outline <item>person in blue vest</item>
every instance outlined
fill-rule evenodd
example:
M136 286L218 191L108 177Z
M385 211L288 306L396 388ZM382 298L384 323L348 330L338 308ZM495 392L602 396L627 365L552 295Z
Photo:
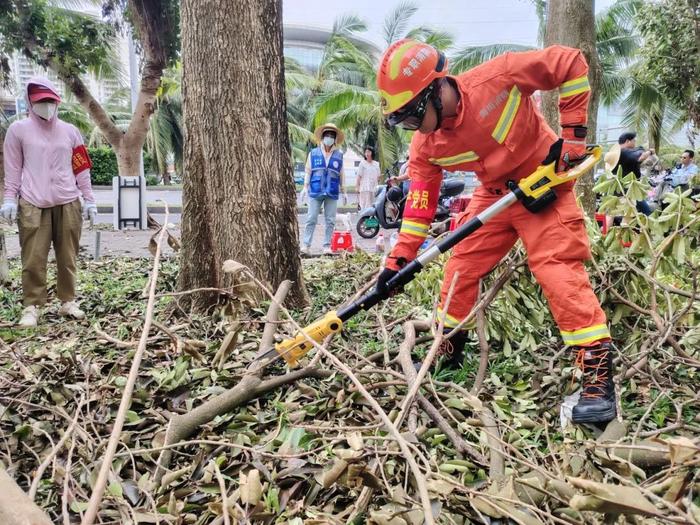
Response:
M338 148L344 142L344 134L333 124L329 123L318 127L315 131L315 136L319 145L309 153L306 164L306 175L304 183L304 190L309 197L309 206L301 251L305 254L309 254L314 232L321 209L323 206L325 222L325 234L323 246L324 253L330 253L331 240L335 225L338 201L341 194L345 194L344 187L343 152Z

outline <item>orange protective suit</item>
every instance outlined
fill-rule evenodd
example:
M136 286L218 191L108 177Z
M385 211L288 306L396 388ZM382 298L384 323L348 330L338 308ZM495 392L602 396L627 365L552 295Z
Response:
M585 125L590 90L587 78L588 66L580 50L559 46L552 46L542 50L517 53L507 53L458 76L446 79L459 91L460 99L456 117L444 118L440 130L429 134L415 133L410 146L410 190L398 241L387 261L387 267L398 270L400 258L412 261L426 236L436 208L443 170L475 171L482 185L477 188L469 207L458 219L459 224L486 208L507 192L507 180L517 181L533 172L548 154L550 147L558 138L536 109L531 94L537 90L559 89L560 124L568 126ZM556 191L559 198L546 209L535 215L516 203L455 247L446 267L441 295L443 304L454 275L459 272L454 293L447 311L439 310L447 328L454 327L469 313L477 297L479 279L488 274L520 237L523 241L531 270L542 287L566 345L584 346L610 337L605 316L592 289L582 261L590 257L590 250L581 212L574 198L573 185L562 185Z

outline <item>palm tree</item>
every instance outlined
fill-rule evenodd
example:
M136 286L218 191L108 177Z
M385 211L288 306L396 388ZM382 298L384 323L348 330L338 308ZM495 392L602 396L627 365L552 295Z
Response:
M285 80L287 104L287 112L288 132L293 163L304 162L309 148L314 139L311 129L313 116L312 105L313 89L316 84L316 79L297 62L289 57L285 57Z
M181 64L178 63L173 67L165 71L161 80L161 85L156 95L155 110L151 120L145 146L153 159L154 167L166 185L171 184L168 166L174 164L178 171L182 171L183 156L182 104L181 83Z

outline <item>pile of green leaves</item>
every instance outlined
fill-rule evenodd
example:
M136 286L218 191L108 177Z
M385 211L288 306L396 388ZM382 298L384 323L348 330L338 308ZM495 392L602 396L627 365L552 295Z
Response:
M645 183L607 175L598 182L602 210L626 217L622 225L603 235L595 224L588 225L596 264L590 266L592 281L610 319L623 371L646 356L648 363L631 380L619 382L623 415L635 439L657 437L659 446L674 451L675 468L630 469L626 463L610 465L591 452L590 429L558 426L561 397L571 392L577 373L568 352L560 348L558 333L537 285L526 267L519 267L488 310L489 370L478 399L494 416L505 446L505 485L489 479L489 463L457 452L448 437L420 410L415 434L402 427L421 465L441 523L470 523L498 514L491 505L496 501L529 523L602 522L602 514L574 510L562 496L532 508L511 482L533 476L565 483L573 477L594 483L636 490L626 504L660 513L647 523L665 523L673 511L639 492L661 486L677 504L697 514L694 441L700 431L700 403L694 387L698 365L695 287L698 233L694 203L686 194L669 194L667 208L647 218L638 216L630 204L646 190ZM158 453L147 450L161 445L170 414L181 414L236 385L258 349L266 302L232 320L222 311L196 317L178 309L176 297L162 296L156 303L156 319L183 340L198 341L197 345L178 345L161 331L152 331L101 515L104 521L126 522L135 514L141 522L209 524L223 515L219 474L227 489L230 519L260 523L345 523L366 488L374 489L366 508L358 508L352 523L422 524L407 463L367 402L341 372L323 380L306 380L280 388L209 422L192 437L202 441L178 445L166 485L156 490L152 482ZM1 462L27 489L41 458L51 451L80 405L77 430L40 482L36 501L59 521L65 475L70 519L77 521L87 502L119 402L134 350L101 339L94 327L121 341L134 342L140 335L150 263L145 260L116 259L99 262L81 260L79 278L86 322L58 320L53 303L36 332L9 325L20 314L19 263L12 260L12 285L0 290L2 327L0 429L4 444ZM349 321L328 348L354 370L385 412L394 418L408 390L394 362L384 362L383 353L394 354L403 339L402 320L431 317L441 280L440 264L428 268L403 294ZM314 304L291 315L303 326L344 302L367 283L381 263L376 255L358 253L346 258L327 258L305 261L305 278ZM422 390L465 441L484 457L489 458L488 434L462 389L470 389L479 364L476 340L461 370L437 370ZM241 330L235 347L221 368L211 364L233 320ZM166 260L162 265L158 294L176 289L177 260ZM487 288L504 268L499 266L483 285ZM415 359L425 352L430 341L417 345ZM281 323L278 334L291 333L292 327ZM517 262L523 255L517 247L510 259ZM667 341L670 333L684 357ZM332 365L321 359L319 366L332 370ZM267 373L284 373L278 365Z

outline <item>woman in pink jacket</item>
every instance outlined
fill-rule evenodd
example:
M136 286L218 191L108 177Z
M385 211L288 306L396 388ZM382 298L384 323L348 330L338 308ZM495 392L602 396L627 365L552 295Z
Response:
M47 288L46 281L48 253L52 243L56 254L57 274L57 295L61 303L59 315L81 319L86 316L75 301L76 263L83 218L94 220L97 210L90 182L90 160L79 131L72 125L57 118L57 108L61 99L51 82L41 77L34 77L27 83L29 118L14 122L8 129L4 144L5 191L0 215L11 223L16 219L18 223L22 262L23 310L20 326L37 326L41 307L47 303ZM84 201L81 214L81 194Z

